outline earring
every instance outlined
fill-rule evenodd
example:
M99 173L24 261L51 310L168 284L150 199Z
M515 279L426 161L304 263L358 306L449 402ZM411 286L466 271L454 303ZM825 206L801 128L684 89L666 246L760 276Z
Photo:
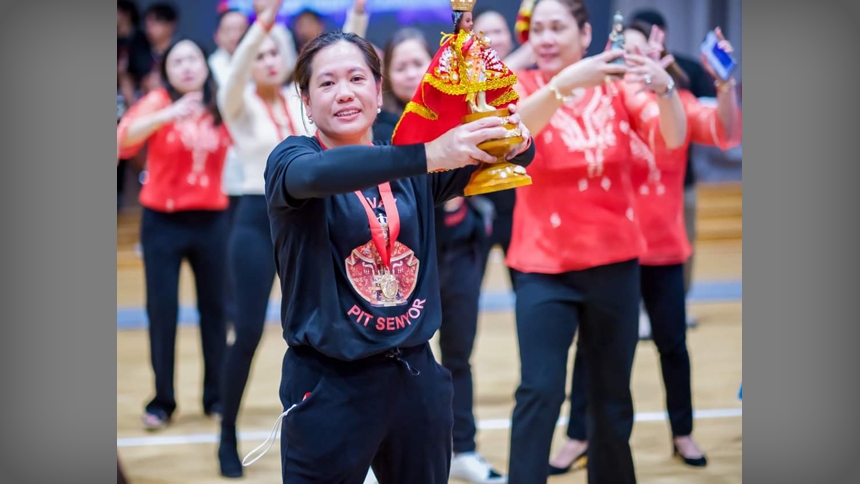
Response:
M381 111L381 107L377 109L377 114L380 114L382 110Z
M308 120L310 124L314 124L314 122L312 118L308 118Z

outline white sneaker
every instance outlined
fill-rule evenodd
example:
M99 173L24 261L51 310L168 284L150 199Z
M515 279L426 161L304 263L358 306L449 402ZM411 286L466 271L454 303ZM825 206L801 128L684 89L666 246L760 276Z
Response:
M365 479L363 484L379 484L378 480L376 479L375 475L372 470L373 469L368 469L368 473Z
M476 452L460 453L454 456L451 463L450 477L470 482L476 484L486 484L507 483L507 477L499 473Z
M639 338L642 340L648 340L652 339L652 332L650 320L648 313L644 311L640 311L639 322Z
M698 318L692 315L688 314L686 324L687 328L695 328L698 326L699 320Z

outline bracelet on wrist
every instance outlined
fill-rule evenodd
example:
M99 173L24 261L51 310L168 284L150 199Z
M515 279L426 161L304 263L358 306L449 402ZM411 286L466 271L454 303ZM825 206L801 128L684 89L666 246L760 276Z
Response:
M658 95L662 98L668 98L672 96L676 89L676 86L674 81L675 80L670 77L666 89L663 93L658 93Z
M274 26L275 22L274 18L270 23L265 21L259 17L257 17L257 21L263 29L265 31L269 34Z
M729 78L727 81L717 80L714 81L714 85L718 92L723 93L728 92L735 87L737 83L734 78Z
M573 100L575 95L571 94L567 96L563 96L560 92L556 84L556 79L554 76L550 81L548 85L549 88L554 95L556 99L565 103Z

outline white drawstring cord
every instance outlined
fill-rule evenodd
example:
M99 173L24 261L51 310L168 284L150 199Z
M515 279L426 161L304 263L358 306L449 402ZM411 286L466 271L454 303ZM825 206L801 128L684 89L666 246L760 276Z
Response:
M243 467L248 467L264 456L270 449L274 443L277 437L277 434L280 430L282 421L288 414L292 410L299 404L294 404L279 416L276 420L274 428L267 439L263 443L246 455L242 462ZM246 464L246 460L267 444L268 442L268 447L258 456Z
M243 467L247 467L253 464L265 455L270 449L274 443L280 430L283 419L299 404L295 403L277 418L274 426L269 436L263 443L246 455L242 462ZM398 347L386 353L386 356L397 360L404 364L410 373L414 376L420 375L420 371L411 367L407 361L401 358L402 352ZM269 445L262 453L249 462L245 461L267 444ZM310 391L304 395L302 402L310 396Z

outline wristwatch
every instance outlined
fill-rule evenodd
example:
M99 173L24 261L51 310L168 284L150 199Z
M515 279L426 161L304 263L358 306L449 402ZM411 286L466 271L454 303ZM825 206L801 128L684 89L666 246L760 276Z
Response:
M667 98L671 97L675 90L676 86L673 77L672 79L670 75L670 79L665 92L661 94L657 94L662 98Z
M730 78L725 81L717 80L713 83L718 92L724 93L729 91L736 86L737 82L734 78Z

